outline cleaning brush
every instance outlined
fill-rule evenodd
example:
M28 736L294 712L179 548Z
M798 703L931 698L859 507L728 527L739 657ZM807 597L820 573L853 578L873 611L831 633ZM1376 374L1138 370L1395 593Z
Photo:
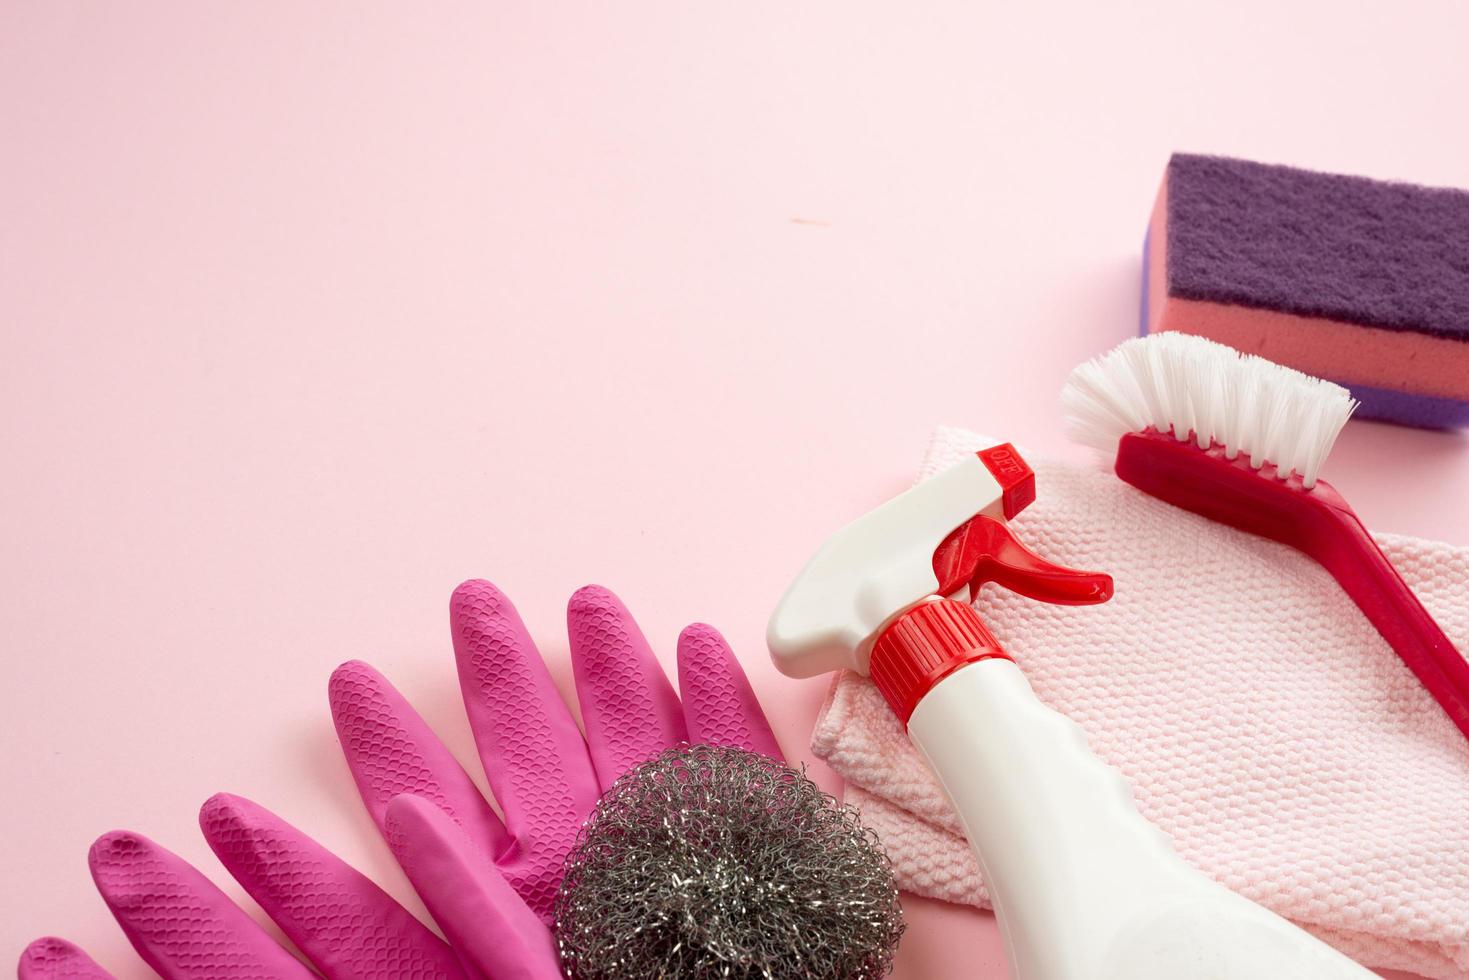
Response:
M1296 547L1325 567L1462 731L1469 738L1469 665L1407 586L1340 493L1318 475L1328 453L1357 404L1345 388L1203 338L1172 332L1133 339L1073 371L1061 398L1075 439L1115 459L1117 476L1153 496L1216 521Z

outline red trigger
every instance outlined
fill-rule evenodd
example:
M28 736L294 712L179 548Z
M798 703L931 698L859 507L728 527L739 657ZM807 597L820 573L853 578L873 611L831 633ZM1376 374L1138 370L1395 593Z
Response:
M1113 580L1108 574L1078 571L1047 561L1020 542L1004 522L981 514L970 520L948 535L934 553L933 568L939 583L938 595L950 596L967 584L973 597L986 582L994 582L1018 594L1047 603L1067 605L1096 604L1107 600L1113 595Z

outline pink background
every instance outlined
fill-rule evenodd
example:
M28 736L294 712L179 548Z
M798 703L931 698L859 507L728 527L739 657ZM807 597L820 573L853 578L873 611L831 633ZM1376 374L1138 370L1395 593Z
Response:
M1036 4L602 4L571 12L534 5L96 5L7 1L0 8L0 634L3 653L0 960L42 932L69 935L124 977L145 976L90 889L83 855L93 836L118 825L143 831L220 874L195 829L196 805L219 788L250 795L302 825L403 897L410 893L358 808L328 720L323 684L337 661L363 656L394 676L465 759L473 758L448 656L446 596L463 577L489 576L514 596L562 683L568 682L563 604L575 586L596 580L621 592L664 655L687 620L719 624L742 654L788 752L801 759L824 684L779 678L763 654L763 621L790 575L826 532L908 483L931 425L946 421L1006 435L1038 451L1065 451L1055 394L1069 367L1134 331L1139 242L1166 154L1178 148L1469 187L1469 130L1458 123L1469 82L1469 7L1247 1L1205 10L1167 0L1056 9ZM1327 469L1373 526L1469 543L1464 438L1353 423ZM1003 976L992 924L979 914L914 900L898 977Z

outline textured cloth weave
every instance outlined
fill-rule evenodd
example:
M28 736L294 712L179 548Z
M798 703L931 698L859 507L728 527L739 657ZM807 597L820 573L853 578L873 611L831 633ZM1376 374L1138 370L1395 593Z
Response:
M1039 499L1014 522L1020 537L1042 554L1070 567L1110 572L1116 581L1116 597L1098 607L1050 607L989 586L975 606L1045 701L1083 727L1094 752L1128 777L1141 812L1170 836L1182 857L1227 886L1297 922L1364 964L1442 978L1469 978L1469 743L1323 569L1295 550L1218 525L1149 497L1102 470L1035 460ZM813 750L847 780L847 797L882 836L905 890L954 902L987 905L987 894L954 812L870 680L845 672L835 682L813 734ZM1469 649L1469 550L1402 536L1378 535L1379 543L1461 651ZM990 443L961 429L938 430L920 476L929 476Z

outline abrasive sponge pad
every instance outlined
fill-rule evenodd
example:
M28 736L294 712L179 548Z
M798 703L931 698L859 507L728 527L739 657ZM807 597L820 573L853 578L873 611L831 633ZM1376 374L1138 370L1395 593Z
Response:
M1142 331L1176 330L1201 335L1347 386L1363 404L1359 414L1428 427L1469 426L1469 192L1322 173L1213 156L1174 154L1169 162L1144 243Z

